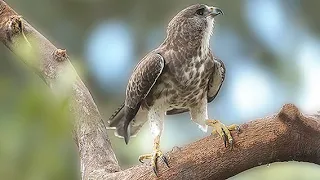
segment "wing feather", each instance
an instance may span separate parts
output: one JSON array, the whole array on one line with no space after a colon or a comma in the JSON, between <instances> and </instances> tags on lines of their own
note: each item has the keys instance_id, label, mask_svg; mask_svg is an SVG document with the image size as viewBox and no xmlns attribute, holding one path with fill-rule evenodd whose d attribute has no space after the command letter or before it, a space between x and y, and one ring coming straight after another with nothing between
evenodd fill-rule
<instances>
[{"instance_id":1,"label":"wing feather","mask_svg":"<svg viewBox=\"0 0 320 180\"><path fill-rule=\"evenodd\" d=\"M132 134L131 130L130 123L135 117L139 109L142 102L149 93L152 88L161 74L164 68L165 64L164 58L159 54L152 52L145 57L141 60L135 68L129 80L126 91L126 98L124 104L113 114L109 120L108 125L109 128L116 128L116 134L124 137L126 143L128 143L131 134ZM141 127L136 127L132 124L132 131L137 131Z\"/></svg>"},{"instance_id":2,"label":"wing feather","mask_svg":"<svg viewBox=\"0 0 320 180\"><path fill-rule=\"evenodd\" d=\"M126 92L126 96L125 105L133 109L140 108L136 106L147 96L161 74L164 68L165 64L164 58L159 54L153 53L148 54L144 59L142 59L136 67L129 81Z\"/></svg>"},{"instance_id":3,"label":"wing feather","mask_svg":"<svg viewBox=\"0 0 320 180\"><path fill-rule=\"evenodd\" d=\"M208 99L208 103L213 101L218 94L224 81L225 77L226 69L224 63L219 59L215 58L214 61L214 69L210 78L208 85L208 91L207 95Z\"/></svg>"},{"instance_id":4,"label":"wing feather","mask_svg":"<svg viewBox=\"0 0 320 180\"><path fill-rule=\"evenodd\" d=\"M187 112L190 110L186 108L174 108L172 109L171 109L167 111L166 110L166 115L173 115L182 113Z\"/></svg>"}]
</instances>

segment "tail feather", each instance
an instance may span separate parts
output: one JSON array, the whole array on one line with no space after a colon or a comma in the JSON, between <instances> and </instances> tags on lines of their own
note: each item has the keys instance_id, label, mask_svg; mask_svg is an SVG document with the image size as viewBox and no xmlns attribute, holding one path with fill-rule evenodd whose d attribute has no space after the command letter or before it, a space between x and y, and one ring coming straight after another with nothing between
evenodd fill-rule
<instances>
[{"instance_id":1,"label":"tail feather","mask_svg":"<svg viewBox=\"0 0 320 180\"><path fill-rule=\"evenodd\" d=\"M115 134L121 137L121 136L124 137L126 144L128 144L130 137L131 133L130 123L134 118L137 113L137 110L128 107L123 104L111 117L108 122L108 128L113 129L115 128L116 130Z\"/></svg>"},{"instance_id":2,"label":"tail feather","mask_svg":"<svg viewBox=\"0 0 320 180\"><path fill-rule=\"evenodd\" d=\"M116 129L115 134L122 135L124 138L126 144L128 144L128 143L130 139L130 125L129 127L130 121L128 121L125 117L123 118L122 118L120 122L117 126Z\"/></svg>"},{"instance_id":3,"label":"tail feather","mask_svg":"<svg viewBox=\"0 0 320 180\"><path fill-rule=\"evenodd\" d=\"M114 129L117 125L121 119L124 115L124 113L123 109L125 105L124 102L111 116L108 121L108 127L111 127L109 128Z\"/></svg>"}]
</instances>

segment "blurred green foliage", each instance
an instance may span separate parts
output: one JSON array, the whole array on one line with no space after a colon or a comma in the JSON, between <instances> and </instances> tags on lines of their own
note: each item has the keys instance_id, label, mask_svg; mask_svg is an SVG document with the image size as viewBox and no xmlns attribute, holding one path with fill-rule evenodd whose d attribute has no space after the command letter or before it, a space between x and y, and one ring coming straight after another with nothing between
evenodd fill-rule
<instances>
[{"instance_id":1,"label":"blurred green foliage","mask_svg":"<svg viewBox=\"0 0 320 180\"><path fill-rule=\"evenodd\" d=\"M66 100L57 100L60 98L55 98L50 90L34 73L25 71L25 76L20 84L15 76L10 80L0 77L0 97L1 101L0 105L0 173L1 179L21 179L28 180L59 179L77 179L79 176L79 170L77 160L77 152L71 134L72 126L71 126L69 110ZM22 72L24 69L20 69Z\"/></svg>"}]
</instances>

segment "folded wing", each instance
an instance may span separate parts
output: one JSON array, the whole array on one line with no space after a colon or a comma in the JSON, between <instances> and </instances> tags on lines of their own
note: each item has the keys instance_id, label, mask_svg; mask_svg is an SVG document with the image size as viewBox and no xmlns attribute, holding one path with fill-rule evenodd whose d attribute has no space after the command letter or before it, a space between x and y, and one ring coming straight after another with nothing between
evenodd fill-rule
<instances>
[{"instance_id":1,"label":"folded wing","mask_svg":"<svg viewBox=\"0 0 320 180\"><path fill-rule=\"evenodd\" d=\"M124 137L127 144L131 135L130 128L130 123L135 117L140 107L142 101L145 99L161 74L164 68L165 64L163 57L159 54L152 52L140 61L134 70L130 78L126 91L126 98L124 103L119 109L109 120L108 126L116 128L116 134Z\"/></svg>"}]
</instances>

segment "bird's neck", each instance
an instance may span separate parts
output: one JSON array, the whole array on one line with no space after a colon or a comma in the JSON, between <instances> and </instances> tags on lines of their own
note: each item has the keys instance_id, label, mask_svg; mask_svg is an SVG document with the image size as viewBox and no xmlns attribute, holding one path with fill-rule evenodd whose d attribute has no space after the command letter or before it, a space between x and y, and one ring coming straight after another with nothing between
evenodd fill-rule
<instances>
[{"instance_id":1,"label":"bird's neck","mask_svg":"<svg viewBox=\"0 0 320 180\"><path fill-rule=\"evenodd\" d=\"M202 45L201 43L202 48L201 49L206 51L209 50L210 46L210 39L213 33L214 25L214 20L210 20L212 21L208 21L207 29L204 31L202 41Z\"/></svg>"},{"instance_id":2,"label":"bird's neck","mask_svg":"<svg viewBox=\"0 0 320 180\"><path fill-rule=\"evenodd\" d=\"M168 49L172 49L176 51L183 52L190 54L190 53L196 55L206 55L208 51L209 53L209 48L210 34L209 36L182 36L178 34L169 34L162 44L162 46L166 46ZM201 37L201 39L197 39L200 38Z\"/></svg>"}]
</instances>

